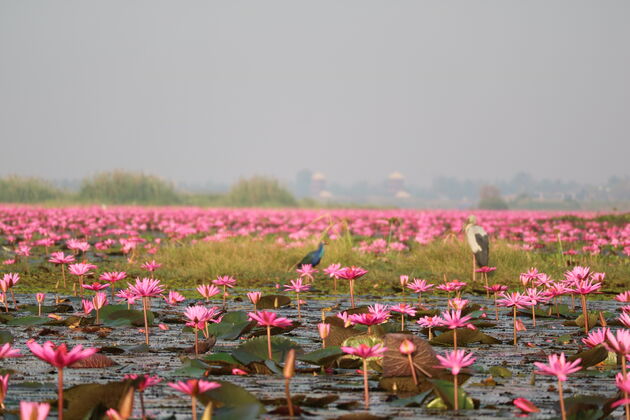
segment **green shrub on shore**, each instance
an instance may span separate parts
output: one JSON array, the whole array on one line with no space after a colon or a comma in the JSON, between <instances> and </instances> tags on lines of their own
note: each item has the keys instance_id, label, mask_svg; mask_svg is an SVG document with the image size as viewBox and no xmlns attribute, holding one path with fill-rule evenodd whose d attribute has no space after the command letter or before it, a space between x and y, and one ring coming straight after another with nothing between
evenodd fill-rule
<instances>
[{"instance_id":1,"label":"green shrub on shore","mask_svg":"<svg viewBox=\"0 0 630 420\"><path fill-rule=\"evenodd\" d=\"M54 200L58 200L65 197L66 193L49 182L39 178L33 177L25 177L14 175L10 175L0 179L0 202L25 203L39 203Z\"/></svg>"}]
</instances>

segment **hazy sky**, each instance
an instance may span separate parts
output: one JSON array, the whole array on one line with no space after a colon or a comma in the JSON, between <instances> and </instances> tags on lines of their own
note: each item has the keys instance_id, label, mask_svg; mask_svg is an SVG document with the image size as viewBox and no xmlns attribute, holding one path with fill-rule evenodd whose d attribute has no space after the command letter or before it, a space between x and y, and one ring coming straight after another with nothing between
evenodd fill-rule
<instances>
[{"instance_id":1,"label":"hazy sky","mask_svg":"<svg viewBox=\"0 0 630 420\"><path fill-rule=\"evenodd\" d=\"M266 1L50 1L0 0L0 175L14 173L55 178L78 178L101 170L124 168L159 174L177 181L228 183L243 175L268 174L290 181L301 168L323 171L332 182L348 183L362 179L375 182L396 169L406 174L409 183L424 185L437 175L494 179L506 178L523 169L535 176L601 182L613 174L630 175L630 1L616 1L507 1L370 1L366 0Z\"/></svg>"}]
</instances>

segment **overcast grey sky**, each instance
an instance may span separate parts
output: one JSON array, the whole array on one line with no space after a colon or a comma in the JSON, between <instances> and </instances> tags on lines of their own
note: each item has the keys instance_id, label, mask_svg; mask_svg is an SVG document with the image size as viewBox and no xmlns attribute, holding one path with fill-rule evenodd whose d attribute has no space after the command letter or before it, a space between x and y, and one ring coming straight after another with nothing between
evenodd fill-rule
<instances>
[{"instance_id":1,"label":"overcast grey sky","mask_svg":"<svg viewBox=\"0 0 630 420\"><path fill-rule=\"evenodd\" d=\"M324 172L332 182L348 183L358 180L378 181L396 169L406 174L409 183L422 185L439 175L491 179L506 178L523 169L535 176L601 182L613 174L628 175L630 152L630 1L517 1L339 1L128 1L50 1L0 0L0 175L11 173L58 178L77 178L102 170L122 168L152 172L177 181L230 183L241 175L268 174L290 181L302 167Z\"/></svg>"}]
</instances>

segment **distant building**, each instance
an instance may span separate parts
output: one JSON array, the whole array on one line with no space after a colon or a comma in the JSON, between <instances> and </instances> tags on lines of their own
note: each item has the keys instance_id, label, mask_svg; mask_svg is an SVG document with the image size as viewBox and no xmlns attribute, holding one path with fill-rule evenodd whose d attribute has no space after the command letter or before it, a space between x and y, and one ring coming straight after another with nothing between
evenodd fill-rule
<instances>
[{"instance_id":1,"label":"distant building","mask_svg":"<svg viewBox=\"0 0 630 420\"><path fill-rule=\"evenodd\" d=\"M310 188L310 195L315 197L319 197L322 192L325 191L326 185L326 179L325 175L319 172L314 172L311 177Z\"/></svg>"},{"instance_id":2,"label":"distant building","mask_svg":"<svg viewBox=\"0 0 630 420\"><path fill-rule=\"evenodd\" d=\"M309 196L311 193L311 179L313 175L312 171L307 169L303 169L297 173L296 178L296 185L295 192L296 196L301 198Z\"/></svg>"},{"instance_id":3,"label":"distant building","mask_svg":"<svg viewBox=\"0 0 630 420\"><path fill-rule=\"evenodd\" d=\"M387 179L387 190L389 194L399 199L406 199L412 196L405 190L405 179L404 175L397 171L390 174Z\"/></svg>"}]
</instances>

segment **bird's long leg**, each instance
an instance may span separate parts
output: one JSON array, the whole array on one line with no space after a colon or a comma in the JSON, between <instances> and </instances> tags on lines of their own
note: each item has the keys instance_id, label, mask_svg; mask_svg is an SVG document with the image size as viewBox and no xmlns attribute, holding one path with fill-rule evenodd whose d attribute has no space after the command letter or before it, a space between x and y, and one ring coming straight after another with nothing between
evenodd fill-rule
<instances>
[{"instance_id":1,"label":"bird's long leg","mask_svg":"<svg viewBox=\"0 0 630 420\"><path fill-rule=\"evenodd\" d=\"M476 273L475 268L476 270L475 260L475 256L476 255L472 254L472 279L474 283L476 280Z\"/></svg>"}]
</instances>

